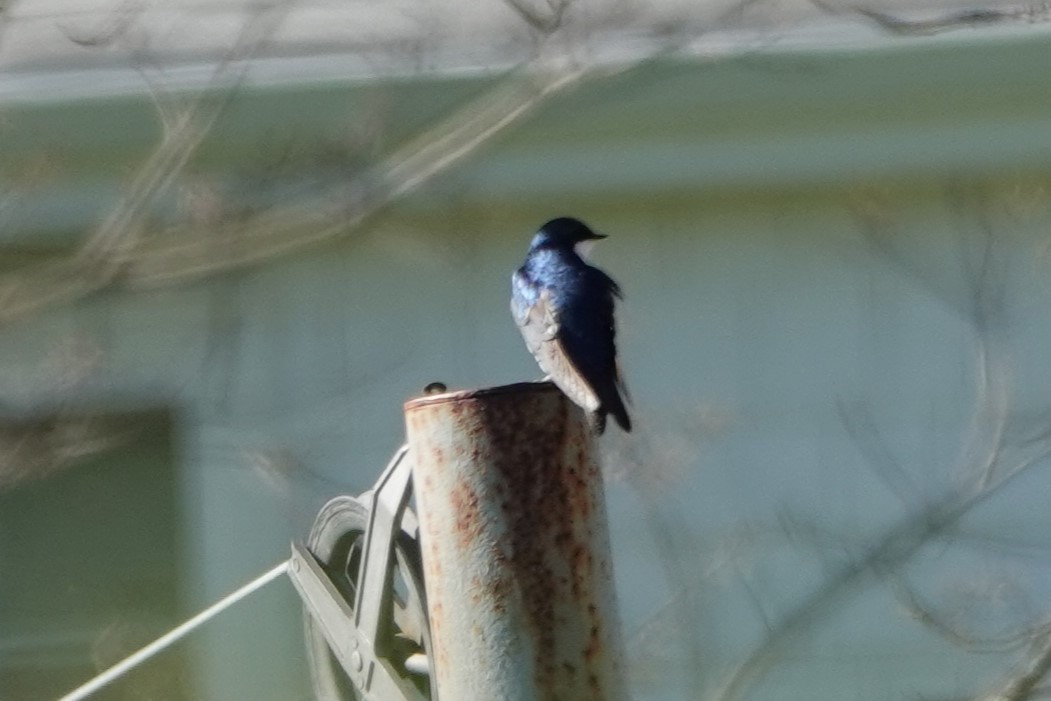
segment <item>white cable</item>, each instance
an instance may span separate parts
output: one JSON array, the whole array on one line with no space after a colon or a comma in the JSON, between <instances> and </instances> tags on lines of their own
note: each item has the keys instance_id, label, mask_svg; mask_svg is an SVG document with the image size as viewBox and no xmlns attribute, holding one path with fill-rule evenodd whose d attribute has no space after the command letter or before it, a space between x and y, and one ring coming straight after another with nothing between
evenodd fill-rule
<instances>
[{"instance_id":1,"label":"white cable","mask_svg":"<svg viewBox=\"0 0 1051 701\"><path fill-rule=\"evenodd\" d=\"M287 572L289 562L285 561L230 594L111 667L89 681L65 695L58 701L81 701L176 642L226 609Z\"/></svg>"}]
</instances>

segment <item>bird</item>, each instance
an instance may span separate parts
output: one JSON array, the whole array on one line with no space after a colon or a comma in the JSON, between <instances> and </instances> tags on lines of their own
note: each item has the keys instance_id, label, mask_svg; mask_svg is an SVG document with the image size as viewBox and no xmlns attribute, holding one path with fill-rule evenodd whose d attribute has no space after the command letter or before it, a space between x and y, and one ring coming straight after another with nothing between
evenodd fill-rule
<instances>
[{"instance_id":1,"label":"bird","mask_svg":"<svg viewBox=\"0 0 1051 701\"><path fill-rule=\"evenodd\" d=\"M571 400L587 412L590 424L598 435L604 432L607 415L611 415L625 432L630 432L632 425L625 403L629 397L620 371L616 348L614 311L615 299L622 298L621 288L608 274L586 262L586 254L594 241L606 238L575 218L558 217L543 224L532 239L524 263L512 275L511 311L528 348L548 378Z\"/></svg>"}]
</instances>

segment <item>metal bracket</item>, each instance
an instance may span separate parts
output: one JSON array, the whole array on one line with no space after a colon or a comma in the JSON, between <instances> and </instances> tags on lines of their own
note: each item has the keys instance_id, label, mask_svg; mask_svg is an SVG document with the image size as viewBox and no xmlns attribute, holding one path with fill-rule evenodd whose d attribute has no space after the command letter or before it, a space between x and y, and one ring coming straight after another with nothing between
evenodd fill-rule
<instances>
[{"instance_id":1,"label":"metal bracket","mask_svg":"<svg viewBox=\"0 0 1051 701\"><path fill-rule=\"evenodd\" d=\"M411 482L412 470L411 461L406 458L409 449L405 445L398 451L380 477L371 493L369 508L369 522L365 536L365 543L359 580L358 599L355 609L356 617L355 622L362 635L382 650L383 642L380 621L388 619L391 603L391 577L394 540L400 528L401 519L411 495Z\"/></svg>"},{"instance_id":2,"label":"metal bracket","mask_svg":"<svg viewBox=\"0 0 1051 701\"><path fill-rule=\"evenodd\" d=\"M318 562L301 541L292 541L289 565L289 576L310 614L318 623L334 654L349 676L356 679L361 671L363 659L357 649L359 645L359 633L353 622L353 611L335 587Z\"/></svg>"},{"instance_id":3,"label":"metal bracket","mask_svg":"<svg viewBox=\"0 0 1051 701\"><path fill-rule=\"evenodd\" d=\"M372 490L361 498L368 500L368 522L363 539L364 547L355 600L352 605L346 601L312 553L299 541L292 542L289 575L309 614L316 620L334 655L366 701L391 701L395 699L422 701L421 694L388 664L387 657L390 641L383 621L390 621L392 613L392 577L395 539L402 528L402 522L411 494L412 461L407 459L408 447L402 446L383 472Z\"/></svg>"}]
</instances>

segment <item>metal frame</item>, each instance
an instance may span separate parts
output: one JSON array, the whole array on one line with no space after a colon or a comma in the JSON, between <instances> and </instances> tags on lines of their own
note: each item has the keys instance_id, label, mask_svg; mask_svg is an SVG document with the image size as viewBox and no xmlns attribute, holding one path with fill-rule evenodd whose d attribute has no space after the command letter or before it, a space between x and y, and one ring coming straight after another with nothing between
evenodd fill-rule
<instances>
[{"instance_id":1,"label":"metal frame","mask_svg":"<svg viewBox=\"0 0 1051 701\"><path fill-rule=\"evenodd\" d=\"M353 609L336 588L318 561L301 541L293 541L289 575L309 614L315 619L338 661L366 701L425 700L419 691L389 666L388 657L390 640L383 622L391 620L394 544L411 495L412 461L407 458L408 446L401 446L372 489L359 498L367 501L368 521L363 540L364 546ZM426 668L427 661L410 659L407 666L417 671ZM432 699L437 698L432 688Z\"/></svg>"}]
</instances>

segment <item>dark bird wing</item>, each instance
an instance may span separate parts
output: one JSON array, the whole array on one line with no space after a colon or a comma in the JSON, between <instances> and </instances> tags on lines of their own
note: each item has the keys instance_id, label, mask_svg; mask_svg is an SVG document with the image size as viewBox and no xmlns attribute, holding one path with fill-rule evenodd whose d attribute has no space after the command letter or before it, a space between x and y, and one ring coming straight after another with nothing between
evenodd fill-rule
<instances>
[{"instance_id":1,"label":"dark bird wing","mask_svg":"<svg viewBox=\"0 0 1051 701\"><path fill-rule=\"evenodd\" d=\"M564 332L559 336L567 358L575 359L588 386L597 398L599 406L596 412L595 425L600 434L604 426L605 413L611 414L625 431L631 431L631 421L624 403L628 393L621 373L616 351L614 314L615 298L622 297L620 288L610 277L598 268L586 266L583 273L589 293L576 299L572 307L563 313Z\"/></svg>"},{"instance_id":2,"label":"dark bird wing","mask_svg":"<svg viewBox=\"0 0 1051 701\"><path fill-rule=\"evenodd\" d=\"M516 273L512 280L514 292L512 296L511 310L528 348L542 369L559 388L575 403L591 413L599 409L602 401L567 351L560 333L561 327L557 308L552 302L549 291L545 288L538 291L520 273Z\"/></svg>"}]
</instances>

